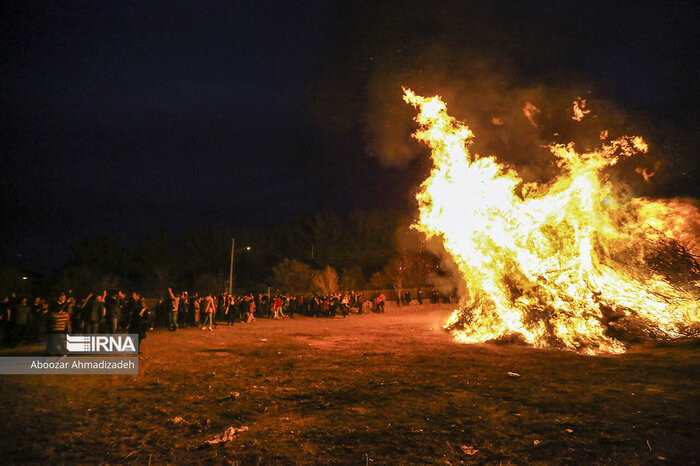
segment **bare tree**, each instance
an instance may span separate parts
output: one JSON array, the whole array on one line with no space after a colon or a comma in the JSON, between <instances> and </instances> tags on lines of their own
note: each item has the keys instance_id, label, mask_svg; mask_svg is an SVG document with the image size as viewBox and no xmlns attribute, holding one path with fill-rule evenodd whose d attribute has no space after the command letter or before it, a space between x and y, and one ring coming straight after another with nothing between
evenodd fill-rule
<instances>
[{"instance_id":1,"label":"bare tree","mask_svg":"<svg viewBox=\"0 0 700 466\"><path fill-rule=\"evenodd\" d=\"M415 252L411 251L402 251L400 254L389 261L385 268L384 273L395 290L401 295L404 289L408 288L424 286L428 284L432 273L437 269L437 259L432 255L424 251Z\"/></svg>"},{"instance_id":2,"label":"bare tree","mask_svg":"<svg viewBox=\"0 0 700 466\"><path fill-rule=\"evenodd\" d=\"M318 291L325 295L330 295L335 293L338 289L338 276L336 270L328 265L324 270L317 271L314 276L313 282Z\"/></svg>"}]
</instances>

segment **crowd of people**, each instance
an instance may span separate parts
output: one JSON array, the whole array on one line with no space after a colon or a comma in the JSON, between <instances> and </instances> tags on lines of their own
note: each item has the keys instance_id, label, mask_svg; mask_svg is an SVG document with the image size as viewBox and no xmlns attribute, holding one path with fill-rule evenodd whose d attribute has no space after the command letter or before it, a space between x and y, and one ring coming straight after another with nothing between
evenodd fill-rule
<instances>
[{"instance_id":1,"label":"crowd of people","mask_svg":"<svg viewBox=\"0 0 700 466\"><path fill-rule=\"evenodd\" d=\"M100 294L91 294L80 301L69 292L61 292L54 299L46 300L38 297L33 299L23 296L6 296L0 303L0 346L16 346L26 343L40 342L45 335L72 333L76 334L125 333L139 334L142 339L146 337L146 332L153 328L152 316L146 301L136 292L127 297L122 291L104 292Z\"/></svg>"},{"instance_id":2,"label":"crowd of people","mask_svg":"<svg viewBox=\"0 0 700 466\"><path fill-rule=\"evenodd\" d=\"M358 292L339 293L327 296L307 294L282 294L274 295L262 294L232 295L226 294L201 296L183 291L175 294L170 288L167 294L150 308L146 300L135 292L128 295L118 290L93 294L79 300L71 292L60 293L54 299L30 298L23 296L8 296L0 301L0 346L14 346L40 342L44 336L69 333L76 334L93 334L126 333L139 334L141 339L146 338L147 332L157 326L167 327L172 332L181 328L195 327L210 331L221 325L253 322L258 318L276 319L293 318L297 315L313 317L345 317L351 313L362 314L385 312L386 296L380 292L367 296Z\"/></svg>"},{"instance_id":3,"label":"crowd of people","mask_svg":"<svg viewBox=\"0 0 700 466\"><path fill-rule=\"evenodd\" d=\"M358 292L339 293L325 296L316 294L263 294L231 295L226 293L201 296L184 291L175 293L169 288L167 293L150 308L146 299L134 292L127 296L123 291L117 290L89 295L79 301L71 292L58 294L55 299L29 298L25 296L8 296L0 301L0 346L13 346L40 342L44 336L69 333L78 334L97 334L124 333L139 334L141 339L146 338L147 332L157 326L176 331L181 328L194 327L211 332L220 325L230 325L253 322L258 318L274 319L293 318L297 315L312 317L345 317L352 313L360 314L381 313L385 312L386 296L379 291L368 295ZM397 294L397 306L409 305L414 300L409 289ZM433 290L427 299L432 303L437 303L448 298ZM422 289L417 289L415 300L422 305L425 298Z\"/></svg>"},{"instance_id":4,"label":"crowd of people","mask_svg":"<svg viewBox=\"0 0 700 466\"><path fill-rule=\"evenodd\" d=\"M288 317L293 319L296 314L312 317L323 317L346 316L352 312L360 314L373 312L384 313L386 298L383 293L378 293L370 298L365 298L363 294L354 292L334 294L329 296L311 295L294 295L280 294L273 296L266 294L231 295L227 294L201 296L197 294L189 295L186 291L176 294L169 288L169 295L157 303L155 311L156 324L166 326L172 331L186 327L199 327L203 330L212 330L221 324L232 325L238 322L251 323L257 318L279 319Z\"/></svg>"}]
</instances>

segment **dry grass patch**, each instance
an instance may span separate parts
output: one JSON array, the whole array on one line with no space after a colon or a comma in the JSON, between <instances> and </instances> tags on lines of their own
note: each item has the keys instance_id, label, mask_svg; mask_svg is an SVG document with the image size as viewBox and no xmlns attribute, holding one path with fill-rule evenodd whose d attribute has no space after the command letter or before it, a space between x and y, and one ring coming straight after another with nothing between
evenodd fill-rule
<instances>
[{"instance_id":1,"label":"dry grass patch","mask_svg":"<svg viewBox=\"0 0 700 466\"><path fill-rule=\"evenodd\" d=\"M434 306L415 306L407 310L390 309L385 315L351 316L346 319L261 320L206 332L196 329L152 332L144 343L139 376L2 376L0 455L4 463L67 464L79 463L224 464L383 464L446 463L507 464L636 464L655 463L694 464L697 460L699 345L691 342L638 346L622 356L587 357L567 352L536 350L522 346L457 345L439 325L450 310ZM201 449L202 443L232 427L249 426L229 443ZM508 378L509 370L521 374L521 378Z\"/></svg>"}]
</instances>

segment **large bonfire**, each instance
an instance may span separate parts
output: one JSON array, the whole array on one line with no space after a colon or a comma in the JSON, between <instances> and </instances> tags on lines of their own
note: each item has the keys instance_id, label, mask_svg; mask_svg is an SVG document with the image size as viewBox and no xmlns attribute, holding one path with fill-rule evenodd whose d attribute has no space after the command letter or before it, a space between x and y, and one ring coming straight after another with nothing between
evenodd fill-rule
<instances>
[{"instance_id":1,"label":"large bonfire","mask_svg":"<svg viewBox=\"0 0 700 466\"><path fill-rule=\"evenodd\" d=\"M578 153L574 144L549 146L560 170L559 176L548 184L524 183L516 171L499 162L494 156L483 157L468 151L473 134L467 126L451 117L439 97L423 98L406 89L404 99L421 111L416 119L420 126L414 137L432 147L433 168L417 195L420 216L414 227L429 237L438 237L455 262L468 290L445 325L459 342L476 342L516 338L538 347L558 347L589 353L619 353L625 350L624 340L631 334L662 338L677 338L696 334L700 320L700 266L691 246L699 224L700 214L693 204L641 198L625 199L605 175L605 168L648 148L641 137L623 137L612 141L601 135L601 146L593 152ZM582 117L581 107L574 105L574 119Z\"/></svg>"}]
</instances>

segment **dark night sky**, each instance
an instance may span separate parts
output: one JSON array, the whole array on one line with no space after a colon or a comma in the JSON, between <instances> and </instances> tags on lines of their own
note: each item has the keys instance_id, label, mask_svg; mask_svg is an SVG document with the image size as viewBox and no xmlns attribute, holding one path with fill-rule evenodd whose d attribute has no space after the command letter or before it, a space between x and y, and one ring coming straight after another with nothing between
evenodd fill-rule
<instances>
[{"instance_id":1,"label":"dark night sky","mask_svg":"<svg viewBox=\"0 0 700 466\"><path fill-rule=\"evenodd\" d=\"M552 85L568 76L642 121L661 149L680 151L664 188L671 194L697 195L698 108L697 7L691 2L510 2L223 2L170 0L149 2L47 2L5 1L2 5L2 73L0 81L1 116L2 262L38 269L60 265L78 238L110 231L131 242L164 227L177 233L190 224L255 225L325 208L343 212L356 208L406 208L426 163L415 161L401 167L385 167L375 152L377 135L366 127L377 116L376 83L380 81L400 97L400 83L386 77L440 73L442 82L459 79L465 64L453 65L461 57L477 57L507 68L512 86ZM425 93L441 93L426 81Z\"/></svg>"}]
</instances>

